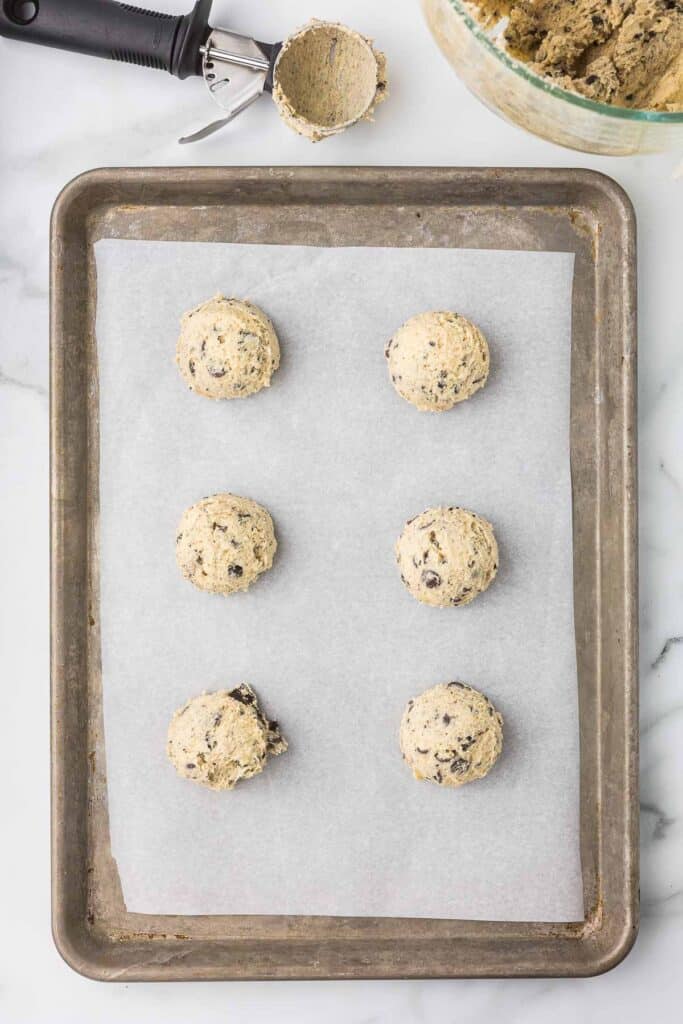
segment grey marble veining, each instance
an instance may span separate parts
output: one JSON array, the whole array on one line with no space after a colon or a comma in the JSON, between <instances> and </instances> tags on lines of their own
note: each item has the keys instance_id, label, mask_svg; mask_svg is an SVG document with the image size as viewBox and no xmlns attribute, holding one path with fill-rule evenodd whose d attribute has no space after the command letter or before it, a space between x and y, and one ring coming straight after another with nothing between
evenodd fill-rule
<instances>
[{"instance_id":1,"label":"grey marble veining","mask_svg":"<svg viewBox=\"0 0 683 1024\"><path fill-rule=\"evenodd\" d=\"M374 36L390 57L391 95L374 122L313 147L287 130L265 98L228 129L196 147L178 147L176 137L214 112L200 82L181 83L159 73L48 51L30 51L0 39L0 471L3 539L0 569L0 668L3 685L3 802L6 823L0 858L6 881L3 918L13 925L0 931L0 1019L14 1022L171 1021L213 1021L360 1024L364 1022L506 1022L642 1021L645 1016L673 1022L680 1014L683 943L683 301L682 297L683 179L674 177L680 155L616 160L566 152L499 121L468 94L431 42L415 0L368 4L358 0L290 0L285 4L215 1L214 21L267 40L280 38L311 15L341 19ZM188 164L389 164L585 166L611 174L627 189L635 205L639 224L640 406L642 928L640 938L626 962L603 978L584 980L444 982L104 986L81 980L58 959L49 934L48 823L48 299L48 224L52 204L60 188L80 171L103 165ZM160 0L158 8L177 12L190 6L177 0Z\"/></svg>"}]
</instances>

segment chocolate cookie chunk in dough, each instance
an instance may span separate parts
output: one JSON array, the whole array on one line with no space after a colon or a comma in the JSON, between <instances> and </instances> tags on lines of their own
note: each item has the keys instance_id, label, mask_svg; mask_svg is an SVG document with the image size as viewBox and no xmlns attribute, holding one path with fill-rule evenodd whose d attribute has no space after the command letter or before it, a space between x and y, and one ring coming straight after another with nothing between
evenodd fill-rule
<instances>
[{"instance_id":1,"label":"chocolate cookie chunk in dough","mask_svg":"<svg viewBox=\"0 0 683 1024\"><path fill-rule=\"evenodd\" d=\"M212 399L244 398L270 385L272 376L280 363L280 350L277 336L270 320L259 308L248 302L218 295L183 315L181 322L181 330L176 349L176 363L186 383L196 393Z\"/></svg>"},{"instance_id":2,"label":"chocolate cookie chunk in dough","mask_svg":"<svg viewBox=\"0 0 683 1024\"><path fill-rule=\"evenodd\" d=\"M457 787L484 777L496 763L503 747L503 719L486 697L468 685L458 682L450 682L434 686L408 702L400 725L400 749L415 778L430 781L442 786Z\"/></svg>"},{"instance_id":3,"label":"chocolate cookie chunk in dough","mask_svg":"<svg viewBox=\"0 0 683 1024\"><path fill-rule=\"evenodd\" d=\"M419 314L409 319L397 330L385 349L391 381L399 395L422 411L438 412L447 410L470 397L485 385L489 371L489 351L486 339L477 327L461 315L447 311L434 311Z\"/></svg>"},{"instance_id":4,"label":"chocolate cookie chunk in dough","mask_svg":"<svg viewBox=\"0 0 683 1024\"><path fill-rule=\"evenodd\" d=\"M386 60L384 54L374 49L370 40L343 25L314 19L286 40L275 63L273 97L283 120L293 130L315 142L340 132L361 120L371 120L375 108L387 95Z\"/></svg>"},{"instance_id":5,"label":"chocolate cookie chunk in dough","mask_svg":"<svg viewBox=\"0 0 683 1024\"><path fill-rule=\"evenodd\" d=\"M200 589L214 593L228 594L247 589L259 575L271 567L277 546L272 519L266 509L253 500L228 493L220 493L203 499L190 507L183 513L176 536L176 558L183 576Z\"/></svg>"},{"instance_id":6,"label":"chocolate cookie chunk in dough","mask_svg":"<svg viewBox=\"0 0 683 1024\"><path fill-rule=\"evenodd\" d=\"M215 790L231 790L240 779L247 779L261 772L270 757L283 753L287 748L287 742L281 734L278 723L267 719L260 708L256 695L248 684L243 683L233 689L203 694L190 700L173 715L168 731L167 754L179 775Z\"/></svg>"},{"instance_id":7,"label":"chocolate cookie chunk in dough","mask_svg":"<svg viewBox=\"0 0 683 1024\"><path fill-rule=\"evenodd\" d=\"M428 605L444 607L468 604L479 594L486 590L496 575L498 567L498 548L492 526L486 519L459 507L438 507L429 509L408 521L396 545L396 556L403 583L416 599Z\"/></svg>"}]
</instances>

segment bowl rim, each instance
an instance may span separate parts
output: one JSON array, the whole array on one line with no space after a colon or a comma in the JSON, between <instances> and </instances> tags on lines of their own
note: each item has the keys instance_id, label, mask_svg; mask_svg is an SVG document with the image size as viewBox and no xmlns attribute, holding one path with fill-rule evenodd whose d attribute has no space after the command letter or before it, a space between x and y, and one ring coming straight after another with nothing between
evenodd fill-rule
<instances>
[{"instance_id":1,"label":"bowl rim","mask_svg":"<svg viewBox=\"0 0 683 1024\"><path fill-rule=\"evenodd\" d=\"M683 112L664 112L621 107L602 103L588 98L561 87L533 71L523 62L514 58L494 42L487 33L485 28L477 21L469 5L463 0L444 0L460 16L479 43L500 62L514 73L542 91L550 94L565 102L590 112L622 121L639 123L643 125L650 124L683 125Z\"/></svg>"}]
</instances>

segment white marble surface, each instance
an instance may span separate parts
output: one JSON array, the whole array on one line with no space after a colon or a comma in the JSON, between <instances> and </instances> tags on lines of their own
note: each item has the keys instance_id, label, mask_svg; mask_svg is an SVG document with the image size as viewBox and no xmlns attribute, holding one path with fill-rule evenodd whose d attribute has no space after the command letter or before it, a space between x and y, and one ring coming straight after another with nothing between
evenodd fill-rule
<instances>
[{"instance_id":1,"label":"white marble surface","mask_svg":"<svg viewBox=\"0 0 683 1024\"><path fill-rule=\"evenodd\" d=\"M469 96L431 42L414 0L327 0L268 3L216 0L213 21L268 39L279 38L310 15L342 19L376 37L390 57L393 93L374 123L314 147L287 131L264 99L236 125L195 148L178 148L174 138L211 111L201 83L49 51L32 51L0 39L0 469L3 539L0 549L0 668L3 687L2 798L5 820L1 853L3 926L0 930L0 1020L11 1022L165 1021L341 1022L524 1021L619 1020L621 1024L656 1016L663 1021L677 1020L683 991L680 979L683 939L683 309L682 297L683 183L674 176L682 155L623 159L593 158L561 150L503 123ZM62 963L52 944L49 927L48 648L48 218L57 190L75 174L94 166L186 164L396 164L582 166L596 168L616 178L628 190L638 214L640 275L640 388L642 796L642 923L640 937L628 960L610 974L593 980L390 983L323 983L106 986L81 979ZM180 0L163 0L159 9L180 10Z\"/></svg>"}]
</instances>

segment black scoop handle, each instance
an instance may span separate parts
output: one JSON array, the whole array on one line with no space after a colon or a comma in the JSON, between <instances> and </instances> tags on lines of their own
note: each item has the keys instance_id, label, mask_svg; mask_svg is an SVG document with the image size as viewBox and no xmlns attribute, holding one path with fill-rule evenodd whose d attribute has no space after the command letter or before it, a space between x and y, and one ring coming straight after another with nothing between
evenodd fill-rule
<instances>
[{"instance_id":1,"label":"black scoop handle","mask_svg":"<svg viewBox=\"0 0 683 1024\"><path fill-rule=\"evenodd\" d=\"M212 0L197 0L192 11L182 17L149 11L115 0L0 0L0 35L64 50L126 62L167 71L180 78L201 74L200 46L207 40L210 31L208 23Z\"/></svg>"}]
</instances>

